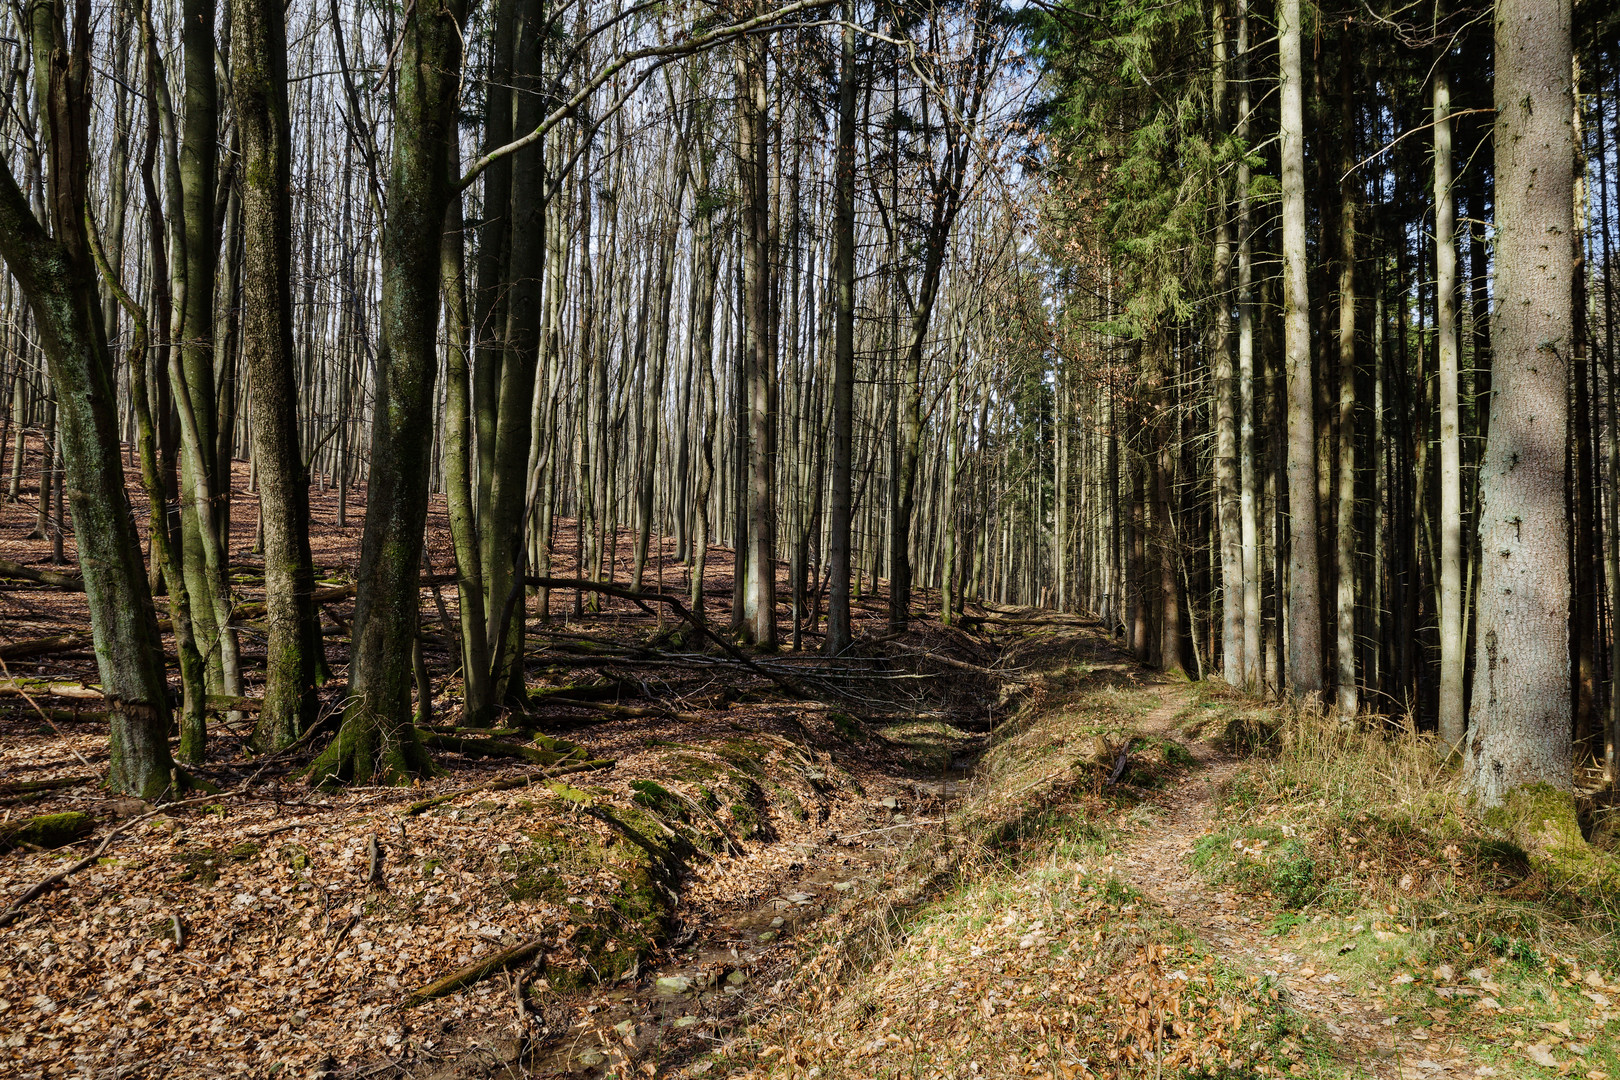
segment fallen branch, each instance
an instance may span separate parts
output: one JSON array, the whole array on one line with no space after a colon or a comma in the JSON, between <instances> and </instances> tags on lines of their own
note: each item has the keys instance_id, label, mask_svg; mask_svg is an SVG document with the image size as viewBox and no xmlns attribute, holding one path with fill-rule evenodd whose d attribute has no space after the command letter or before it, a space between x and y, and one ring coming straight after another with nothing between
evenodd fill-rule
<instances>
[{"instance_id":1,"label":"fallen branch","mask_svg":"<svg viewBox=\"0 0 1620 1080\"><path fill-rule=\"evenodd\" d=\"M97 782L97 776L67 778L63 780L37 782L29 784L0 785L0 806L20 805L38 801L50 797L55 791L70 787Z\"/></svg>"},{"instance_id":2,"label":"fallen branch","mask_svg":"<svg viewBox=\"0 0 1620 1080\"><path fill-rule=\"evenodd\" d=\"M70 591L84 592L84 582L81 576L40 569L28 566L4 559L0 559L0 577L25 580Z\"/></svg>"},{"instance_id":3,"label":"fallen branch","mask_svg":"<svg viewBox=\"0 0 1620 1080\"><path fill-rule=\"evenodd\" d=\"M94 644L91 635L87 630L12 643L0 647L0 659L19 659L82 649ZM355 583L316 589L312 601L317 604L331 603L353 597L356 591ZM241 626L245 621L260 618L266 614L266 603L256 601L238 605L232 609L230 623L234 626ZM450 575L423 576L420 583L423 587L454 580ZM172 620L159 619L158 630L164 633L172 632ZM26 567L19 568L34 573L56 577L65 577ZM5 561L0 559L0 577L12 576L5 569ZM71 588L63 583L62 588Z\"/></svg>"},{"instance_id":4,"label":"fallen branch","mask_svg":"<svg viewBox=\"0 0 1620 1080\"><path fill-rule=\"evenodd\" d=\"M585 590L629 600L650 614L654 614L647 601L662 603L670 607L675 614L749 670L771 681L793 696L799 698L814 697L795 681L773 673L761 667L735 646L713 631L705 620L691 612L679 599L669 594L633 591L619 586L579 579L543 577L526 577L525 584L532 587Z\"/></svg>"},{"instance_id":5,"label":"fallen branch","mask_svg":"<svg viewBox=\"0 0 1620 1080\"><path fill-rule=\"evenodd\" d=\"M95 782L99 777L93 776L75 776L36 781L22 781L0 784L0 796L41 793Z\"/></svg>"},{"instance_id":6,"label":"fallen branch","mask_svg":"<svg viewBox=\"0 0 1620 1080\"><path fill-rule=\"evenodd\" d=\"M110 832L90 855L66 868L41 880L23 893L4 912L0 912L0 929L10 925L28 904L70 876L96 863L114 840L136 825L148 819L184 806L205 802L213 802L247 789L245 785L230 792L221 793L215 792L168 804L127 820Z\"/></svg>"},{"instance_id":7,"label":"fallen branch","mask_svg":"<svg viewBox=\"0 0 1620 1080\"><path fill-rule=\"evenodd\" d=\"M544 948L545 938L535 938L488 958L476 962L407 994L401 1006L411 1008L457 991L530 960Z\"/></svg>"},{"instance_id":8,"label":"fallen branch","mask_svg":"<svg viewBox=\"0 0 1620 1080\"><path fill-rule=\"evenodd\" d=\"M454 800L468 794L515 789L563 776L581 772L612 768L617 762L611 759L595 759L557 767L520 777L497 780L413 803L405 809L402 816L414 816L434 807Z\"/></svg>"},{"instance_id":9,"label":"fallen branch","mask_svg":"<svg viewBox=\"0 0 1620 1080\"><path fill-rule=\"evenodd\" d=\"M899 655L937 663L953 668L967 671L1004 681L1020 682L1027 681L1008 672L1000 671L924 650L903 649L898 651Z\"/></svg>"},{"instance_id":10,"label":"fallen branch","mask_svg":"<svg viewBox=\"0 0 1620 1080\"><path fill-rule=\"evenodd\" d=\"M945 823L945 819L919 819L847 834L841 834L837 835L837 841L841 842L864 836L915 827L940 825Z\"/></svg>"}]
</instances>

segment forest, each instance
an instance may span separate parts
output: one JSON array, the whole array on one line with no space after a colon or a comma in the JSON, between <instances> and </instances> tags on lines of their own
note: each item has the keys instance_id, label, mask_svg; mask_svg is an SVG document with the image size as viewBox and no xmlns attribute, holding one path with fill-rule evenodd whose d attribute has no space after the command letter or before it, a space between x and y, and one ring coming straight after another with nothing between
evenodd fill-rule
<instances>
[{"instance_id":1,"label":"forest","mask_svg":"<svg viewBox=\"0 0 1620 1080\"><path fill-rule=\"evenodd\" d=\"M1620 251L1620 10L1599 0L926 0L10 0L0 26L0 1046L21 1075L602 1076L1461 1076L1620 1075L1620 693L1620 423L1613 260Z\"/></svg>"}]
</instances>

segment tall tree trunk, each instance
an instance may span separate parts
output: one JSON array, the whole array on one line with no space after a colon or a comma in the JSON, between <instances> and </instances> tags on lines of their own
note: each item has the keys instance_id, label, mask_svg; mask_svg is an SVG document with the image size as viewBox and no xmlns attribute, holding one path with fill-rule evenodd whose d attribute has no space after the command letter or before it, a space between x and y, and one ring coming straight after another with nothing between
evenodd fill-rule
<instances>
[{"instance_id":1,"label":"tall tree trunk","mask_svg":"<svg viewBox=\"0 0 1620 1080\"><path fill-rule=\"evenodd\" d=\"M770 256L768 108L764 42L749 40L739 46L739 183L743 189L744 251L746 409L738 414L738 422L747 426L746 474L747 478L748 553L743 628L749 640L764 652L777 649L775 606L775 507L772 444L770 299L773 287Z\"/></svg>"},{"instance_id":2,"label":"tall tree trunk","mask_svg":"<svg viewBox=\"0 0 1620 1080\"><path fill-rule=\"evenodd\" d=\"M110 726L110 783L115 790L147 799L158 797L175 782L168 742L170 715L163 651L133 515L124 488L112 375L92 256L86 233L92 39L91 0L74 0L70 40L62 2L41 0L31 8L33 37L45 41L47 95L44 99L50 233L38 221L7 166L0 162L0 255L27 297L60 406L62 442L76 542L83 574L99 674L108 707Z\"/></svg>"},{"instance_id":3,"label":"tall tree trunk","mask_svg":"<svg viewBox=\"0 0 1620 1080\"><path fill-rule=\"evenodd\" d=\"M828 656L838 656L850 646L851 533L853 444L854 336L854 244L855 127L856 123L854 0L842 0L843 19L833 226L835 291L831 485L828 552L828 611L825 650Z\"/></svg>"},{"instance_id":4,"label":"tall tree trunk","mask_svg":"<svg viewBox=\"0 0 1620 1080\"><path fill-rule=\"evenodd\" d=\"M291 138L286 76L287 53L284 6L277 0L233 0L232 33L233 91L242 148L243 310L243 350L250 381L251 430L258 483L265 569L268 635L264 699L253 738L262 749L280 749L297 739L316 716L315 682L321 667L322 642L313 599L313 575L309 537L308 477L300 446L294 347L291 271Z\"/></svg>"},{"instance_id":5,"label":"tall tree trunk","mask_svg":"<svg viewBox=\"0 0 1620 1080\"><path fill-rule=\"evenodd\" d=\"M1359 180L1355 171L1356 113L1350 78L1355 54L1354 28L1348 18L1343 25L1343 44L1339 60L1340 135L1338 369L1338 389L1336 565L1336 709L1342 717L1354 717L1358 708L1356 639L1356 507L1356 219Z\"/></svg>"},{"instance_id":6,"label":"tall tree trunk","mask_svg":"<svg viewBox=\"0 0 1620 1080\"><path fill-rule=\"evenodd\" d=\"M1279 32L1283 275L1284 349L1287 378L1287 471L1289 507L1288 678L1291 691L1302 698L1322 692L1323 682L1320 571L1317 554L1317 491L1313 379L1306 242L1303 89L1301 61L1302 20L1300 0L1279 0Z\"/></svg>"},{"instance_id":7,"label":"tall tree trunk","mask_svg":"<svg viewBox=\"0 0 1620 1080\"><path fill-rule=\"evenodd\" d=\"M1253 260L1250 207L1248 149L1250 100L1248 0L1237 0L1237 48L1239 71L1236 136L1243 155L1237 169L1238 203L1238 286L1239 452L1244 666L1241 685L1250 692L1257 692L1263 685L1261 573L1255 431L1255 407Z\"/></svg>"},{"instance_id":8,"label":"tall tree trunk","mask_svg":"<svg viewBox=\"0 0 1620 1080\"><path fill-rule=\"evenodd\" d=\"M1572 787L1568 625L1570 594L1564 448L1568 435L1569 348L1573 331L1571 250L1573 185L1571 4L1566 0L1498 0L1495 18L1496 275L1492 332L1493 407L1481 482L1482 560L1474 692L1464 755L1464 783L1484 808L1498 805L1522 788L1541 784L1566 793Z\"/></svg>"},{"instance_id":9,"label":"tall tree trunk","mask_svg":"<svg viewBox=\"0 0 1620 1080\"><path fill-rule=\"evenodd\" d=\"M309 768L315 782L401 782L432 770L412 720L413 644L418 632L419 577L427 501L436 373L440 252L446 211L452 194L447 164L456 129L464 6L461 0L418 0L400 35L396 111L387 218L383 228L381 317L383 340L378 365L368 504L357 584L348 705L337 737Z\"/></svg>"},{"instance_id":10,"label":"tall tree trunk","mask_svg":"<svg viewBox=\"0 0 1620 1080\"><path fill-rule=\"evenodd\" d=\"M1460 746L1465 730L1464 697L1465 648L1462 595L1462 557L1463 551L1459 398L1459 349L1456 323L1457 265L1449 70L1444 37L1433 79L1433 105L1436 272L1436 349L1438 358L1440 531L1439 606L1440 671L1439 675L1438 728L1440 741L1449 751ZM1444 9L1436 2L1437 37Z\"/></svg>"},{"instance_id":11,"label":"tall tree trunk","mask_svg":"<svg viewBox=\"0 0 1620 1080\"><path fill-rule=\"evenodd\" d=\"M492 651L489 657L492 702L519 705L524 701L522 655L524 631L523 572L528 460L544 294L545 242L545 140L539 139L510 155L510 205L490 208L509 222L507 264L500 288L505 320L498 353L492 350L480 359L499 367L485 407L494 409L495 425L490 455L480 457L480 483L489 474L487 514L479 518L485 598L486 638ZM511 79L515 91L512 126L514 131L532 131L544 116L541 25L545 16L541 0L514 0L514 44Z\"/></svg>"},{"instance_id":12,"label":"tall tree trunk","mask_svg":"<svg viewBox=\"0 0 1620 1080\"><path fill-rule=\"evenodd\" d=\"M472 345L468 314L464 244L465 223L461 196L453 193L448 206L441 249L441 289L446 320L446 384L444 461L447 510L456 564L463 687L463 717L468 724L482 723L492 705L491 666L485 614L481 552L475 504L473 467L476 463L471 403L470 364ZM459 174L459 156L453 146L449 154L451 172Z\"/></svg>"},{"instance_id":13,"label":"tall tree trunk","mask_svg":"<svg viewBox=\"0 0 1620 1080\"><path fill-rule=\"evenodd\" d=\"M1219 530L1222 601L1222 674L1230 686L1242 686L1245 661L1243 590L1243 543L1240 472L1235 402L1237 391L1233 371L1230 280L1231 246L1225 178L1217 182L1213 211L1215 216L1214 271L1215 315L1213 369L1216 439L1214 467ZM1213 7L1212 120L1217 133L1225 132L1227 79L1226 8L1224 0L1215 0Z\"/></svg>"},{"instance_id":14,"label":"tall tree trunk","mask_svg":"<svg viewBox=\"0 0 1620 1080\"><path fill-rule=\"evenodd\" d=\"M1145 474L1151 473L1154 496L1154 548L1157 556L1158 640L1159 667L1170 674L1185 675L1181 655L1181 616L1179 590L1179 570L1180 546L1175 523L1175 449L1173 437L1174 419L1174 356L1169 340L1162 339L1149 347L1155 355L1152 364L1157 385L1153 431L1154 444L1151 460L1145 465Z\"/></svg>"},{"instance_id":15,"label":"tall tree trunk","mask_svg":"<svg viewBox=\"0 0 1620 1080\"><path fill-rule=\"evenodd\" d=\"M171 359L171 381L185 400L178 402L182 419L180 456L182 555L194 625L205 652L210 691L239 696L241 685L235 633L229 626L229 576L217 553L224 548L217 510L223 488L215 474L217 433L213 319L218 247L215 225L218 147L218 105L214 0L184 0L183 11L184 108L180 124L177 166L181 202L169 210L183 238L182 257L170 267L183 273L184 284L178 318L178 368ZM183 734L182 758L200 761L200 733ZM195 426L194 438L185 437L186 405Z\"/></svg>"}]
</instances>

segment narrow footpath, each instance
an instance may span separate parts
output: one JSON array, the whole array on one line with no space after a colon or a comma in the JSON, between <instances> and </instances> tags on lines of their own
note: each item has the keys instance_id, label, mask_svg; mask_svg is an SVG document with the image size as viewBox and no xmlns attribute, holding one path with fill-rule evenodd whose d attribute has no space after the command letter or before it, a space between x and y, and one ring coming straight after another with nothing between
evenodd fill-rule
<instances>
[{"instance_id":1,"label":"narrow footpath","mask_svg":"<svg viewBox=\"0 0 1620 1080\"><path fill-rule=\"evenodd\" d=\"M1262 902L1208 882L1189 865L1199 838L1215 831L1218 793L1240 770L1241 760L1201 738L1189 738L1180 724L1194 700L1186 684L1151 683L1142 687L1160 700L1138 723L1137 735L1180 742L1196 761L1179 783L1153 795L1134 815L1152 822L1130 827L1112 861L1117 874L1161 906L1163 911L1200 938L1207 949L1226 964L1271 978L1284 1004L1314 1019L1342 1046L1346 1064L1364 1076L1390 1079L1497 1076L1495 1069L1478 1067L1448 1038L1411 1039L1397 1033L1395 1017L1384 1015L1377 1003L1359 995L1349 977L1280 948L1266 931L1276 914Z\"/></svg>"}]
</instances>

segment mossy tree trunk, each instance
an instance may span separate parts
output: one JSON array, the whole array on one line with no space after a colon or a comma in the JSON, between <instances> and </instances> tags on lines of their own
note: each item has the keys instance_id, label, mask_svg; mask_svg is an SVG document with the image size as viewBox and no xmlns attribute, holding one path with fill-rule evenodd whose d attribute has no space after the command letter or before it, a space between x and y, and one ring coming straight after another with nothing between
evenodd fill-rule
<instances>
[{"instance_id":1,"label":"mossy tree trunk","mask_svg":"<svg viewBox=\"0 0 1620 1080\"><path fill-rule=\"evenodd\" d=\"M68 493L99 670L111 725L110 780L115 790L145 798L158 797L172 783L173 765L167 742L170 720L162 646L131 506L125 493L114 390L92 255L85 227L90 122L91 10L90 0L73 0L71 47L62 2L42 0L33 6L34 30L51 38L46 104L50 233L34 215L8 167L0 162L0 253L30 303L57 396Z\"/></svg>"},{"instance_id":2,"label":"mossy tree trunk","mask_svg":"<svg viewBox=\"0 0 1620 1080\"><path fill-rule=\"evenodd\" d=\"M171 268L183 274L179 300L178 368L170 367L181 420L180 482L181 553L193 623L205 659L209 693L241 695L240 665L235 635L229 626L228 555L221 529L221 495L229 491L229 477L216 476L217 408L214 368L214 299L218 246L215 224L218 166L219 121L214 0L184 0L182 38L184 107L180 122L177 164L180 206L170 206L170 215L180 212L176 234L184 242ZM188 725L182 736L181 757L200 761L202 734Z\"/></svg>"},{"instance_id":3,"label":"mossy tree trunk","mask_svg":"<svg viewBox=\"0 0 1620 1080\"><path fill-rule=\"evenodd\" d=\"M428 495L437 355L441 239L452 190L447 164L455 137L465 5L459 0L418 0L401 33L388 211L382 238L382 349L379 353L368 504L359 566L350 671L350 701L337 737L310 768L315 782L402 782L432 770L412 720L413 645L418 629L419 577Z\"/></svg>"},{"instance_id":4,"label":"mossy tree trunk","mask_svg":"<svg viewBox=\"0 0 1620 1080\"><path fill-rule=\"evenodd\" d=\"M258 481L264 559L268 634L264 699L253 737L260 749L280 749L295 740L315 718L315 685L322 666L322 643L313 600L313 573L309 540L308 478L299 442L291 285L290 123L287 92L285 15L280 0L233 0L232 27L233 86L242 151L243 307L243 349L250 381L251 428Z\"/></svg>"},{"instance_id":5,"label":"mossy tree trunk","mask_svg":"<svg viewBox=\"0 0 1620 1080\"><path fill-rule=\"evenodd\" d=\"M490 674L490 704L522 705L523 594L522 590L528 459L532 436L532 410L538 362L546 253L544 139L537 140L510 155L509 206L490 209L509 225L505 238L506 262L501 288L504 321L499 350L492 350L482 358L498 372L479 411L492 407L495 425L488 456L481 455L479 476L488 479L487 503L479 519L486 624L485 639L492 651L480 660ZM542 93L542 26L545 14L542 0L514 0L512 82L515 90L512 131L531 132L548 111Z\"/></svg>"}]
</instances>

